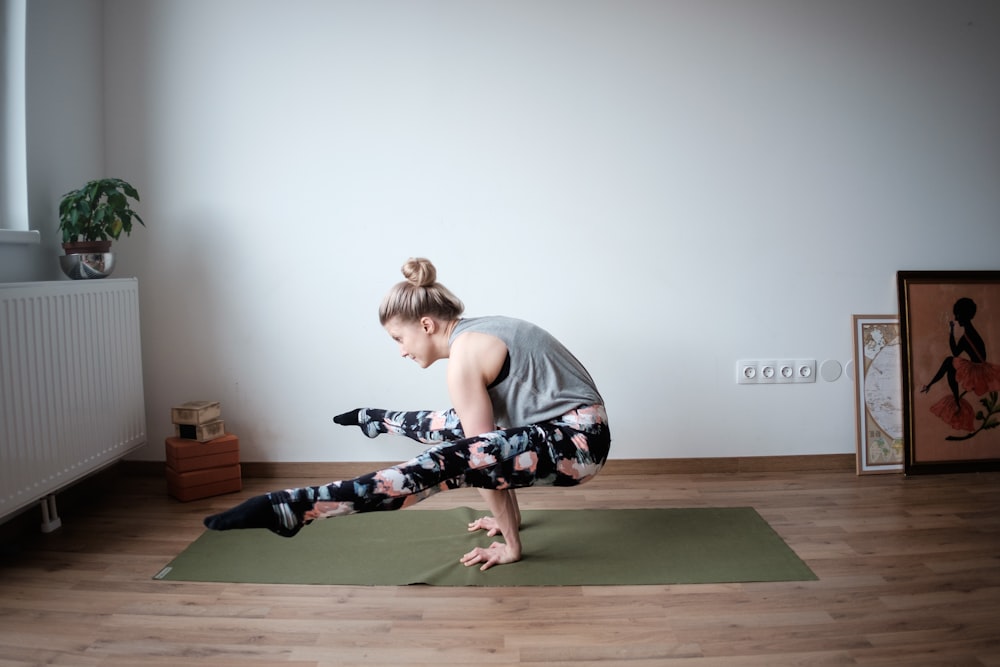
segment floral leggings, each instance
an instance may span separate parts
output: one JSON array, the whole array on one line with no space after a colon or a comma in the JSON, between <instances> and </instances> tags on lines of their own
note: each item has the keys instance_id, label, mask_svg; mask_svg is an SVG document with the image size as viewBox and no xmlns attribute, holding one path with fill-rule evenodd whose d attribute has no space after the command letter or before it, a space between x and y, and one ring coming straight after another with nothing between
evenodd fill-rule
<instances>
[{"instance_id":1,"label":"floral leggings","mask_svg":"<svg viewBox=\"0 0 1000 667\"><path fill-rule=\"evenodd\" d=\"M349 480L270 493L268 498L284 529L275 532L292 534L311 520L362 512L400 509L416 503L440 491L468 487L499 490L538 486L572 486L584 483L597 474L606 461L610 446L610 435L603 405L582 406L555 419L532 425L502 429L466 439L454 411L397 412L372 409L358 411L358 425L369 438L386 432L433 445L409 461Z\"/></svg>"}]
</instances>

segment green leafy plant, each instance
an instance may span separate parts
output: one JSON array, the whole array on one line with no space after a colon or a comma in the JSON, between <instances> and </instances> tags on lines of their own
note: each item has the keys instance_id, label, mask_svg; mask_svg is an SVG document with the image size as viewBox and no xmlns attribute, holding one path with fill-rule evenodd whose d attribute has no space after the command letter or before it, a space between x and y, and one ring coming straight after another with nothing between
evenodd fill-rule
<instances>
[{"instance_id":1,"label":"green leafy plant","mask_svg":"<svg viewBox=\"0 0 1000 667\"><path fill-rule=\"evenodd\" d=\"M130 200L139 201L139 195L136 189L126 181L114 177L90 181L80 188L67 193L62 197L59 207L59 229L62 233L63 243L106 241L117 240L121 234L130 235L134 221L146 226L137 212L133 210Z\"/></svg>"}]
</instances>

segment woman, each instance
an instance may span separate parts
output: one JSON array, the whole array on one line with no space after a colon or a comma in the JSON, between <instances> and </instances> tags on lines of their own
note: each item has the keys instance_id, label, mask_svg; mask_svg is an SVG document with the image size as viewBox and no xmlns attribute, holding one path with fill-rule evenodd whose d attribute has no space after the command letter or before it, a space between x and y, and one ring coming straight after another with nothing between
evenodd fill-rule
<instances>
[{"instance_id":1,"label":"woman","mask_svg":"<svg viewBox=\"0 0 1000 667\"><path fill-rule=\"evenodd\" d=\"M953 306L954 320L949 322L949 345L951 356L946 357L930 382L921 388L921 393L928 393L931 387L942 378L946 379L950 392L932 405L930 410L954 429L975 432L977 416L971 404L962 397L970 390L977 396L982 396L990 392L1000 391L1000 367L987 361L986 344L972 322L977 312L977 305L971 298L961 297ZM957 339L955 332L956 323L961 329L961 334Z\"/></svg>"},{"instance_id":2,"label":"woman","mask_svg":"<svg viewBox=\"0 0 1000 667\"><path fill-rule=\"evenodd\" d=\"M291 537L312 520L360 512L401 509L442 490L478 487L492 514L469 524L469 531L486 530L489 537L501 533L504 540L463 554L461 563L485 570L497 564L511 563L521 559L520 514L514 489L538 485L574 486L593 478L605 463L611 443L603 401L589 373L571 353L551 335L533 324L506 317L461 318L464 304L436 279L436 270L428 259L409 259L401 269L406 280L396 284L384 298L379 311L380 323L399 346L401 355L426 368L441 359L448 359L447 385L454 408L447 411L395 412L377 409L357 409L333 418L340 425L357 425L370 439L387 432L433 445L408 462L345 481L268 493L204 520L209 529L267 528L280 535Z\"/></svg>"}]
</instances>

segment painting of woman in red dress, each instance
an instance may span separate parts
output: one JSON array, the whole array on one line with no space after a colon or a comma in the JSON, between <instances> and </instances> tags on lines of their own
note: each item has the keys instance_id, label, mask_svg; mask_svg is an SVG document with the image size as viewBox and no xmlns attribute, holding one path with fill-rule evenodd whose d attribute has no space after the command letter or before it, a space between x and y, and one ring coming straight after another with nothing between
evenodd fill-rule
<instances>
[{"instance_id":1,"label":"painting of woman in red dress","mask_svg":"<svg viewBox=\"0 0 1000 667\"><path fill-rule=\"evenodd\" d=\"M955 302L953 309L954 319L949 322L949 344L951 355L944 359L935 375L920 391L926 394L941 378L946 380L950 392L932 405L930 410L955 430L965 432L960 436L948 436L947 440L967 440L982 430L996 427L998 423L990 418L999 410L997 397L1000 390L1000 366L988 362L985 342L972 322L977 312L977 305L971 298L963 297ZM987 412L977 411L966 396L970 393L976 397L984 397L979 402ZM960 334L956 334L956 327L960 329Z\"/></svg>"}]
</instances>

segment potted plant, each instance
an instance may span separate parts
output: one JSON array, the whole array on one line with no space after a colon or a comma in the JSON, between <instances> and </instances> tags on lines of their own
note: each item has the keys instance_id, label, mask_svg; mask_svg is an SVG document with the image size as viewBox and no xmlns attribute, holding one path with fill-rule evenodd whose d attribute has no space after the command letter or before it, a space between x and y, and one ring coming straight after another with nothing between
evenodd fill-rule
<instances>
[{"instance_id":1,"label":"potted plant","mask_svg":"<svg viewBox=\"0 0 1000 667\"><path fill-rule=\"evenodd\" d=\"M139 195L136 189L124 180L114 177L90 181L80 188L65 194L59 204L59 229L62 233L63 246L67 254L93 254L109 252L112 240L117 240L121 234L130 235L134 220L145 226L141 217L132 209L130 200L139 201Z\"/></svg>"}]
</instances>

